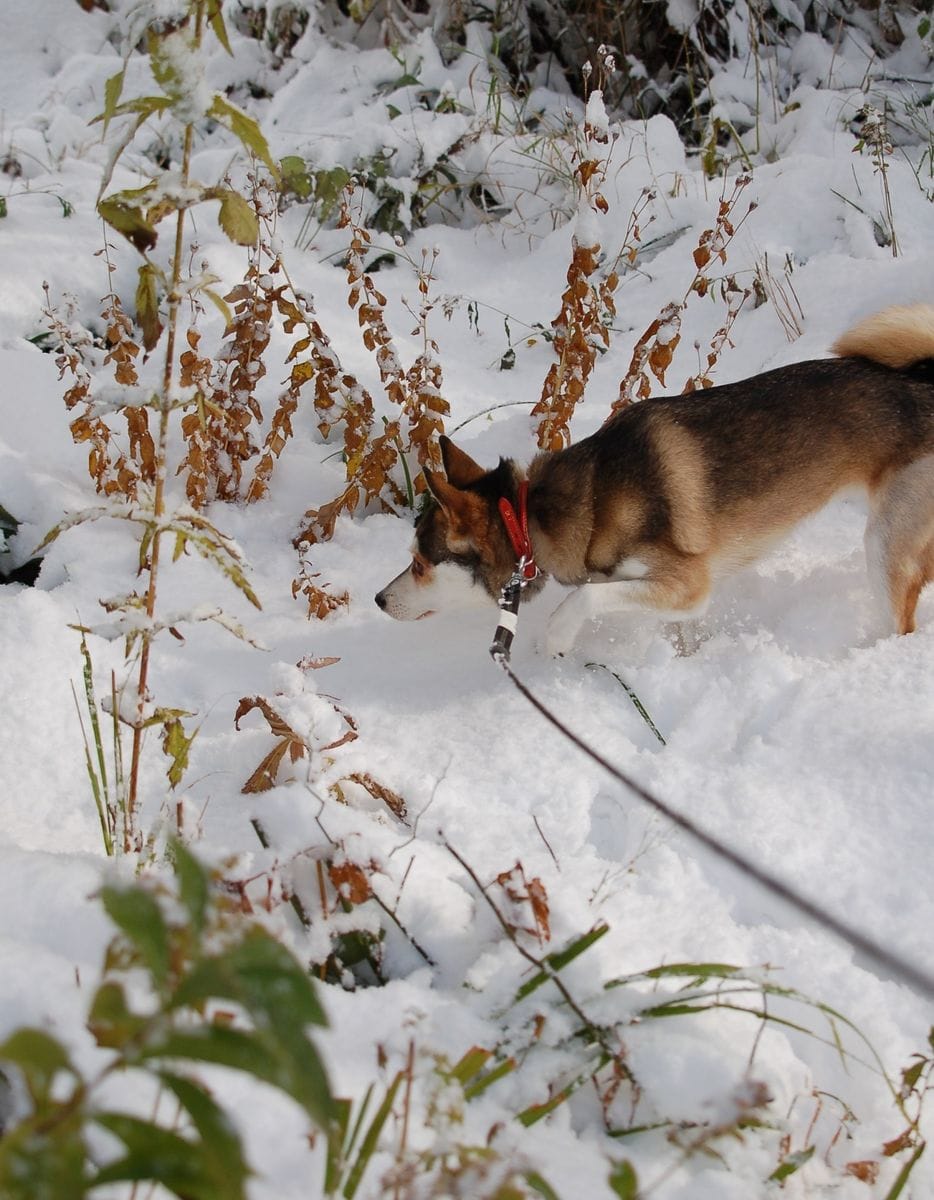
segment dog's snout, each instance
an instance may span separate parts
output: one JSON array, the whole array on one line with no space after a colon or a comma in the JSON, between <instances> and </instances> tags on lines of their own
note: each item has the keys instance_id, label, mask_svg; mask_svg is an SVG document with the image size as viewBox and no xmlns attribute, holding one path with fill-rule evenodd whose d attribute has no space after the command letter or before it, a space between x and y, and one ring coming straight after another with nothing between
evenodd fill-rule
<instances>
[{"instance_id":1,"label":"dog's snout","mask_svg":"<svg viewBox=\"0 0 934 1200\"><path fill-rule=\"evenodd\" d=\"M387 600L384 592L380 591L374 596L375 602L380 609L385 610L387 604Z\"/></svg>"}]
</instances>

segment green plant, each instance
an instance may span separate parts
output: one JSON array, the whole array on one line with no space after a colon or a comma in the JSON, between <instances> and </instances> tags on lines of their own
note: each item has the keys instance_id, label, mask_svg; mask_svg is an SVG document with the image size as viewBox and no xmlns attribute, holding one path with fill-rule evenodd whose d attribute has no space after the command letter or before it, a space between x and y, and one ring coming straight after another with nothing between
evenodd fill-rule
<instances>
[{"instance_id":1,"label":"green plant","mask_svg":"<svg viewBox=\"0 0 934 1200\"><path fill-rule=\"evenodd\" d=\"M26 1111L4 1131L0 1144L0 1192L6 1200L79 1199L106 1184L152 1182L182 1200L242 1200L251 1172L235 1125L214 1093L195 1072L221 1067L250 1075L289 1096L318 1128L328 1130L337 1114L324 1068L306 1028L327 1023L312 983L301 965L264 929L244 922L219 900L210 875L180 842L170 846L175 875L174 889L151 880L103 888L101 901L119 931L107 952L104 977L91 1002L87 1024L100 1050L102 1065L94 1076L85 1075L59 1040L39 1028L19 1028L0 1045L0 1061L22 1081ZM114 1081L125 1077L174 1117L141 1118L133 1108L113 1107ZM107 1155L98 1134L103 1129L123 1145L119 1153Z\"/></svg>"},{"instance_id":2,"label":"green plant","mask_svg":"<svg viewBox=\"0 0 934 1200\"><path fill-rule=\"evenodd\" d=\"M879 176L882 191L884 227L886 241L891 247L893 258L899 254L891 193L888 176L888 160L893 151L888 128L887 106L882 111L869 104L863 106L858 115L861 122L860 135L853 151L860 153L865 149L869 150L875 173Z\"/></svg>"},{"instance_id":3,"label":"green plant","mask_svg":"<svg viewBox=\"0 0 934 1200\"><path fill-rule=\"evenodd\" d=\"M119 807L121 829L113 844L128 853L142 849L140 773L145 732L156 727L169 760L168 781L174 789L185 768L194 734L185 731L183 710L153 705L149 681L152 640L167 628L155 613L167 537L175 560L192 551L213 565L255 606L259 606L235 546L208 520L186 505L172 509L168 497L170 423L174 413L193 408L202 419L182 428L193 439L205 422L205 404L220 426L207 431L232 445L240 435L237 412L221 404L220 387L205 396L206 380L197 371L198 330L182 321L184 304L196 314L202 296L230 315L225 302L214 292L210 273L186 265L186 217L194 203L217 202L220 228L234 243L253 246L258 236L258 220L252 203L225 183L209 186L191 180L190 165L198 123L207 118L227 127L248 153L262 160L273 175L278 172L257 124L221 94L204 92L202 44L209 30L228 51L229 45L219 0L187 0L181 20L169 25L154 20L145 31L150 67L158 92L124 100L125 67L107 81L101 123L105 137L116 122L124 125L103 181L98 208L102 219L142 255L135 300L135 323L111 286L103 312L106 328L103 359L90 338L75 338L70 325L49 305L48 314L60 342L59 365L75 379L65 398L69 408L84 408L71 425L75 440L90 443L89 473L109 503L69 516L47 535L43 547L75 525L108 517L127 522L138 534L141 587L104 605L114 618L111 636L124 635L126 668L114 709L131 732L124 802ZM180 136L181 156L177 174L166 171L141 187L104 195L117 162L147 121L173 123ZM110 365L123 401L101 400L94 388L97 370ZM155 378L142 380L137 363L142 350L153 356L159 350L162 368ZM246 636L238 624L219 610L191 618L213 620L239 636ZM167 258L157 253L161 223L172 219L174 228ZM111 422L114 409L127 421L128 449L122 449ZM104 247L109 276L113 271L109 247ZM222 460L207 452L207 469Z\"/></svg>"}]
</instances>

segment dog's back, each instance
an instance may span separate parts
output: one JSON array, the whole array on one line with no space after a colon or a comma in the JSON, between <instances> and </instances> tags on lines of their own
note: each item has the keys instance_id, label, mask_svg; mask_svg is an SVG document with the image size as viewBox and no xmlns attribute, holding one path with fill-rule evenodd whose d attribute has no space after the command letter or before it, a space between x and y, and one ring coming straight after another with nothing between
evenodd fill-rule
<instances>
[{"instance_id":1,"label":"dog's back","mask_svg":"<svg viewBox=\"0 0 934 1200\"><path fill-rule=\"evenodd\" d=\"M822 506L837 492L856 486L868 490L873 508L866 539L871 571L888 593L900 630L911 629L917 593L934 572L934 309L921 307L880 313L842 337L834 348L841 357L797 363L743 381L684 396L663 397L630 406L593 435L558 455L539 457L530 469L531 505L549 556L557 562L559 579L619 578L621 563L651 564L650 576L663 555L666 571L704 560L704 581L691 591L709 590L709 582L758 556L793 525ZM586 520L581 510L581 493L590 496Z\"/></svg>"}]
</instances>

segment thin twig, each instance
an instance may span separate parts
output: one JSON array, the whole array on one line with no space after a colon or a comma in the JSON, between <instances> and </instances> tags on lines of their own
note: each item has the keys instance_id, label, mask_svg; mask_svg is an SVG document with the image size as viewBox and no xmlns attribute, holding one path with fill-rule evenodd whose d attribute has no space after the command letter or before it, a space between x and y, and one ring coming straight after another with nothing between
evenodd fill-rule
<instances>
[{"instance_id":1,"label":"thin twig","mask_svg":"<svg viewBox=\"0 0 934 1200\"><path fill-rule=\"evenodd\" d=\"M370 896L381 910L394 922L403 935L428 965L435 968L438 964L424 949L415 938L405 927L394 910L385 903L371 887Z\"/></svg>"},{"instance_id":2,"label":"thin twig","mask_svg":"<svg viewBox=\"0 0 934 1200\"><path fill-rule=\"evenodd\" d=\"M540 973L553 982L567 1005L581 1023L582 1028L590 1031L610 1061L619 1058L620 1052L609 1044L605 1032L590 1019L576 1001L559 975L550 965L546 958L537 957L519 942L514 929L510 926L470 865L451 845L444 836L443 832L438 830L443 845L469 876L489 906L504 932L520 955Z\"/></svg>"},{"instance_id":3,"label":"thin twig","mask_svg":"<svg viewBox=\"0 0 934 1200\"><path fill-rule=\"evenodd\" d=\"M541 838L553 860L557 870L560 872L560 865L554 851L544 833L539 822L537 815L533 813L533 821L538 832Z\"/></svg>"}]
</instances>

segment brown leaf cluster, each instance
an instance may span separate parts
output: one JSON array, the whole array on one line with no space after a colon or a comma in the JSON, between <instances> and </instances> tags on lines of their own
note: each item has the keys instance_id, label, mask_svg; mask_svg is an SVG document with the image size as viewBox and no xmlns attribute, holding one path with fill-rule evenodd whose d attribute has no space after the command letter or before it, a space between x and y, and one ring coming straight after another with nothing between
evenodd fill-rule
<instances>
[{"instance_id":1,"label":"brown leaf cluster","mask_svg":"<svg viewBox=\"0 0 934 1200\"><path fill-rule=\"evenodd\" d=\"M371 396L353 375L342 371L338 357L318 324L296 314L294 320L303 319L309 332L292 350L309 353L309 362L300 364L300 385L316 375L315 408L321 418L319 428L326 437L338 421L343 423L347 485L331 501L307 512L295 544L303 555L316 541L331 538L338 516L375 504L383 511L394 512L407 499L396 473L401 459L413 452L420 466L440 466L439 439L449 407L442 394L443 383L437 343L427 334L427 320L433 304L430 298L431 265L424 264L418 275L420 303L414 335L422 335L423 348L408 371L404 372L385 318L387 300L363 265L373 236L352 213L348 196L343 197L339 226L351 231L347 262L348 304L356 311L365 347L374 354L380 379L388 399L400 409L400 418L384 420L381 432L376 432L375 407ZM323 595L306 565L292 589L307 596L311 615L325 616L337 606L328 592ZM412 485L416 493L425 487L421 475Z\"/></svg>"},{"instance_id":2,"label":"brown leaf cluster","mask_svg":"<svg viewBox=\"0 0 934 1200\"><path fill-rule=\"evenodd\" d=\"M620 386L618 398L611 411L616 412L636 399L645 399L651 394L652 386L648 373L652 373L664 387L665 373L671 362L680 339L681 317L684 303L670 302L644 332L634 348L629 368Z\"/></svg>"},{"instance_id":3,"label":"brown leaf cluster","mask_svg":"<svg viewBox=\"0 0 934 1200\"><path fill-rule=\"evenodd\" d=\"M430 264L425 250L421 269L418 273L418 287L420 302L417 316L418 324L412 336L421 336L423 349L405 375L406 392L404 411L408 421L408 449L414 451L420 466L438 470L441 466L439 437L444 433L444 418L450 411L448 402L443 397L443 378L437 341L428 335L428 317L434 306L430 293L430 287L437 250L433 253ZM423 473L418 475L415 485L416 492L423 491L426 485Z\"/></svg>"},{"instance_id":4,"label":"brown leaf cluster","mask_svg":"<svg viewBox=\"0 0 934 1200\"><path fill-rule=\"evenodd\" d=\"M742 193L751 181L751 176L740 176L735 182L731 195L720 200L714 226L702 232L693 254L695 273L682 299L668 303L637 341L626 376L621 381L617 398L611 409L610 417L635 401L649 398L653 389L650 373L664 386L666 373L680 340L682 315L692 295L706 296L715 284L708 270L726 263L728 247L738 228L755 207L755 201L750 204L740 221L734 224L732 218ZM719 282L728 304L728 314L712 341L706 367L686 383L684 391L713 386L709 374L729 340L729 334L749 291L738 288L730 276Z\"/></svg>"},{"instance_id":5,"label":"brown leaf cluster","mask_svg":"<svg viewBox=\"0 0 934 1200\"><path fill-rule=\"evenodd\" d=\"M240 720L253 709L259 709L265 718L273 735L277 739L271 750L267 753L242 787L241 793L252 794L269 790L275 786L279 768L286 755L293 764L311 752L305 741L263 697L242 697L235 713L235 729L240 730Z\"/></svg>"},{"instance_id":6,"label":"brown leaf cluster","mask_svg":"<svg viewBox=\"0 0 934 1200\"><path fill-rule=\"evenodd\" d=\"M269 343L274 301L270 276L261 269L259 247L253 253L244 279L223 297L233 310L215 364L197 356L197 342L192 343L193 330L189 330L189 349L182 357L182 382L196 387L199 405L182 419L182 429L189 449L180 469L187 469L186 492L196 508L212 500L234 501L242 496L243 465L259 451L251 431L263 418L255 392L259 383L267 372L264 356Z\"/></svg>"},{"instance_id":7,"label":"brown leaf cluster","mask_svg":"<svg viewBox=\"0 0 934 1200\"><path fill-rule=\"evenodd\" d=\"M622 248L611 267L598 270L601 245L583 245L575 237L559 312L552 322L552 343L556 358L548 370L539 399L531 414L540 418L537 429L537 443L544 449L556 451L570 444L570 422L576 407L582 400L598 354L609 346L610 327L616 314L615 293L619 284L618 268L625 257L630 263L634 261L641 236L639 220L652 195L646 190L633 210ZM603 130L585 121L583 128L583 144L575 170L581 196L595 213L607 214L609 205L598 188L606 175L609 137Z\"/></svg>"},{"instance_id":8,"label":"brown leaf cluster","mask_svg":"<svg viewBox=\"0 0 934 1200\"><path fill-rule=\"evenodd\" d=\"M539 400L532 410L532 415L540 417L537 433L538 446L553 451L561 449L570 443L569 423L577 404L581 401L600 346L605 348L609 343L609 335L603 314L615 315L614 292L619 280L614 271L596 286L591 281L598 268L599 245L581 246L575 239L559 313L552 322L553 341L556 357L547 374Z\"/></svg>"},{"instance_id":9,"label":"brown leaf cluster","mask_svg":"<svg viewBox=\"0 0 934 1200\"><path fill-rule=\"evenodd\" d=\"M242 697L235 714L235 726L239 731L241 718L256 708L264 715L273 736L278 740L240 790L246 794L268 791L275 786L279 768L287 753L292 764L303 758L311 756L313 752L321 754L334 750L357 739L358 733L356 721L337 701L329 701L344 723L344 732L337 738L325 745L314 747L291 727L276 709L264 697Z\"/></svg>"},{"instance_id":10,"label":"brown leaf cluster","mask_svg":"<svg viewBox=\"0 0 934 1200\"><path fill-rule=\"evenodd\" d=\"M517 861L513 868L498 875L495 881L501 888L515 909L527 913L526 917L516 915L514 924L510 923L510 928L515 932L522 932L535 937L541 945L550 940L550 913L546 889L538 877L528 879L521 862ZM524 919L530 923L522 923Z\"/></svg>"},{"instance_id":11,"label":"brown leaf cluster","mask_svg":"<svg viewBox=\"0 0 934 1200\"><path fill-rule=\"evenodd\" d=\"M440 466L439 436L444 432L443 418L449 411L449 406L442 394L443 380L437 342L428 335L428 318L434 306L430 293L436 254L425 252L417 277L419 304L413 336L422 338L422 350L408 371L404 371L385 317L386 299L365 269L364 259L372 243L372 235L353 214L349 195L343 198L339 227L350 230L350 243L347 260L348 304L357 311L364 344L375 356L381 382L389 400L401 409L402 421L397 424L393 440L397 454L414 453L420 467L429 466L436 469ZM425 488L421 477L416 484L416 491ZM400 442L403 422L405 433L404 445Z\"/></svg>"},{"instance_id":12,"label":"brown leaf cluster","mask_svg":"<svg viewBox=\"0 0 934 1200\"><path fill-rule=\"evenodd\" d=\"M333 612L349 604L350 597L347 591L336 593L330 591L327 583L320 582L320 573L313 571L307 555L308 543L298 543L299 567L296 577L292 583L292 595L297 599L299 595L304 597L308 606L308 616L323 620Z\"/></svg>"},{"instance_id":13,"label":"brown leaf cluster","mask_svg":"<svg viewBox=\"0 0 934 1200\"><path fill-rule=\"evenodd\" d=\"M59 344L55 359L61 380L69 373L73 381L63 396L69 412L83 404L85 410L71 420L70 429L75 444L88 443L88 470L98 492L107 496L121 495L134 500L141 482L153 482L155 475L155 446L149 430L147 409L133 403L122 408L128 436L128 446L124 449L109 421L97 411L91 392L93 370L99 366L94 343L89 333L74 322L74 310L69 306L63 315L51 304L47 286L45 315ZM105 299L102 315L105 323L105 347L101 366L111 366L117 383L130 388L139 383L135 363L141 348L135 337L135 327L116 294L110 293Z\"/></svg>"},{"instance_id":14,"label":"brown leaf cluster","mask_svg":"<svg viewBox=\"0 0 934 1200\"><path fill-rule=\"evenodd\" d=\"M706 389L714 386L710 373L714 368L725 346L733 346L730 336L734 324L747 299L753 294L753 287L744 288L737 284L734 276L728 276L722 283L722 295L727 305L727 311L723 321L712 337L704 366L693 376L686 381L682 391L687 394L699 389Z\"/></svg>"}]
</instances>

